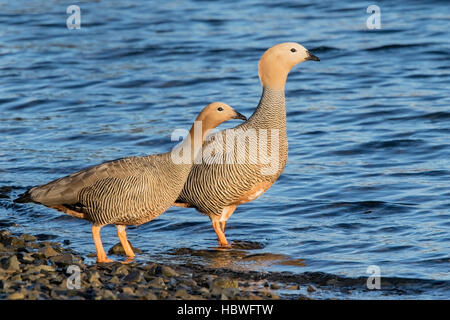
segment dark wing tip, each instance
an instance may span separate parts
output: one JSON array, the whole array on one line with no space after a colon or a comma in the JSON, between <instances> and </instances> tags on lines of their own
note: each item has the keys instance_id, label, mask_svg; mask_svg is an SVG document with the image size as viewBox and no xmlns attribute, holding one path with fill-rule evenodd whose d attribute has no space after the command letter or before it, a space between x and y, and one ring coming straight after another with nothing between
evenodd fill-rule
<instances>
[{"instance_id":1,"label":"dark wing tip","mask_svg":"<svg viewBox=\"0 0 450 320\"><path fill-rule=\"evenodd\" d=\"M31 202L33 201L29 192L30 191L28 191L21 195L17 198L12 201L15 203L24 203Z\"/></svg>"}]
</instances>

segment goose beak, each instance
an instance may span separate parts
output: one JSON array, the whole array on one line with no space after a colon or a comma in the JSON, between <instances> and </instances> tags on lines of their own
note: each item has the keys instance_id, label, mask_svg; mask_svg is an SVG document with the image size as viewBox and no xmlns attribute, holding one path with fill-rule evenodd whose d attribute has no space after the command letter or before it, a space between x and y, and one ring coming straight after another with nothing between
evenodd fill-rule
<instances>
[{"instance_id":1,"label":"goose beak","mask_svg":"<svg viewBox=\"0 0 450 320\"><path fill-rule=\"evenodd\" d=\"M235 112L235 117L234 115L233 119L239 119L245 121L248 119L242 114L236 111Z\"/></svg>"},{"instance_id":2,"label":"goose beak","mask_svg":"<svg viewBox=\"0 0 450 320\"><path fill-rule=\"evenodd\" d=\"M316 56L308 51L308 58L307 56L306 60L319 61L321 60Z\"/></svg>"}]
</instances>

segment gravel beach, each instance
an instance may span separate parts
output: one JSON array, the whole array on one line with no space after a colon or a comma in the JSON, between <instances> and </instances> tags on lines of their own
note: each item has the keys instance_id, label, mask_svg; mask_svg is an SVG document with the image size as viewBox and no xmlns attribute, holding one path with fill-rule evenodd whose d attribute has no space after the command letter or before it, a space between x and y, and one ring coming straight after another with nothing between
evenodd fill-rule
<instances>
[{"instance_id":1,"label":"gravel beach","mask_svg":"<svg viewBox=\"0 0 450 320\"><path fill-rule=\"evenodd\" d=\"M275 300L352 299L380 298L384 299L413 298L422 292L433 290L436 296L443 296L448 293L449 283L445 281L384 277L382 281L382 290L369 290L366 285L367 277L350 278L319 272L292 273L288 272L273 272L210 267L200 264L187 262L179 264L161 263L156 261L136 262L125 264L118 262L105 264L85 263L84 258L75 252L65 244L43 240L42 235L20 234L13 234L8 230L0 230L0 300L65 300L69 299L76 300ZM117 260L123 259L123 250L119 244L108 250L111 257Z\"/></svg>"},{"instance_id":2,"label":"gravel beach","mask_svg":"<svg viewBox=\"0 0 450 320\"><path fill-rule=\"evenodd\" d=\"M285 284L265 279L263 275L257 272L248 274L224 270L210 269L197 265L170 265L153 262L123 264L119 263L86 265L80 255L56 242L40 241L31 234L13 235L7 230L0 230L0 299L38 299L117 300L152 300L161 299L206 300L217 299L226 300L231 299L238 300L243 299L256 300L277 299L289 297L293 299L309 299L302 294L280 295L277 290L282 289L299 291L299 284ZM120 255L121 247L115 246L111 251ZM312 286L304 288L309 292L315 291Z\"/></svg>"}]
</instances>

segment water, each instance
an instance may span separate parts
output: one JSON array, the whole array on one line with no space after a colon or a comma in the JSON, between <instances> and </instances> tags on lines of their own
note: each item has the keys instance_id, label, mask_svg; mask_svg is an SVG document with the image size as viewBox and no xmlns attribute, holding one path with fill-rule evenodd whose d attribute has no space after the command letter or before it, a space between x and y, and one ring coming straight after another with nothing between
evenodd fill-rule
<instances>
[{"instance_id":1,"label":"water","mask_svg":"<svg viewBox=\"0 0 450 320\"><path fill-rule=\"evenodd\" d=\"M128 231L130 241L145 252L138 259L166 259L185 263L193 261L206 264L298 273L319 271L346 277L366 277L368 265L379 265L383 276L424 280L450 280L450 155L449 42L450 8L445 1L381 2L381 30L367 30L366 25L368 2L279 2L272 4L254 0L213 3L203 1L171 2L104 1L81 2L81 30L67 30L66 23L68 1L0 1L0 188L4 189L0 203L0 223L14 231L51 235L58 241L68 239L72 248L85 255L94 251L89 224L38 205L13 205L11 199L31 186L44 183L90 165L125 156L150 154L169 150L174 143L169 139L173 129L187 129L198 111L210 101L224 101L249 117L257 105L261 92L257 74L257 61L265 49L279 42L298 41L322 59L320 63L306 62L296 67L290 75L286 86L289 151L289 159L283 175L272 188L256 201L240 206L228 223L227 235L230 241L254 241L260 249L244 250L245 260L241 255L211 258L196 253L211 250L217 242L208 218L190 209L172 208L156 220ZM430 288L411 298L450 298L450 286L438 295ZM117 243L114 227L105 227L102 234L105 248ZM262 262L250 256L263 253L272 254ZM229 122L220 127L227 128L239 123Z\"/></svg>"}]
</instances>

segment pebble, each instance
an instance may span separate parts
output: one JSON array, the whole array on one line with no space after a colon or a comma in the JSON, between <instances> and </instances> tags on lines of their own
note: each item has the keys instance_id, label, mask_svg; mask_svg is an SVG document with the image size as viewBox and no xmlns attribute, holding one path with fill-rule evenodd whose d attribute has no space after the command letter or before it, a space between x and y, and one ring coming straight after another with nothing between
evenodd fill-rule
<instances>
[{"instance_id":1,"label":"pebble","mask_svg":"<svg viewBox=\"0 0 450 320\"><path fill-rule=\"evenodd\" d=\"M128 267L125 265L121 265L115 269L113 273L115 275L128 275L129 271L128 272Z\"/></svg>"},{"instance_id":2,"label":"pebble","mask_svg":"<svg viewBox=\"0 0 450 320\"><path fill-rule=\"evenodd\" d=\"M307 289L307 292L311 293L317 291L317 290L314 286L310 285L309 285Z\"/></svg>"},{"instance_id":3,"label":"pebble","mask_svg":"<svg viewBox=\"0 0 450 320\"><path fill-rule=\"evenodd\" d=\"M108 252L108 254L114 254L124 256L126 256L124 249L120 242L119 242L111 248ZM129 241L128 241L134 252L134 253L139 254L143 252L140 249L133 247Z\"/></svg>"},{"instance_id":4,"label":"pebble","mask_svg":"<svg viewBox=\"0 0 450 320\"><path fill-rule=\"evenodd\" d=\"M270 286L271 289L276 290L280 289L281 287L281 285L277 283L272 283Z\"/></svg>"},{"instance_id":5,"label":"pebble","mask_svg":"<svg viewBox=\"0 0 450 320\"><path fill-rule=\"evenodd\" d=\"M76 257L69 253L64 253L66 254L59 254L51 257L50 260L51 261L56 264L65 265L70 265L80 263L81 261L82 260L77 257Z\"/></svg>"},{"instance_id":6,"label":"pebble","mask_svg":"<svg viewBox=\"0 0 450 320\"><path fill-rule=\"evenodd\" d=\"M16 292L11 294L6 298L9 300L21 300L25 299L25 295L22 293L20 292Z\"/></svg>"},{"instance_id":7,"label":"pebble","mask_svg":"<svg viewBox=\"0 0 450 320\"><path fill-rule=\"evenodd\" d=\"M225 292L225 289L238 289L238 282L239 281L228 278L215 278L210 284L211 294L217 296L217 295L221 296L221 295L229 293L230 291Z\"/></svg>"},{"instance_id":8,"label":"pebble","mask_svg":"<svg viewBox=\"0 0 450 320\"><path fill-rule=\"evenodd\" d=\"M50 246L46 246L44 247L39 249L39 252L42 253L45 258L48 258L53 257L58 255L58 252Z\"/></svg>"},{"instance_id":9,"label":"pebble","mask_svg":"<svg viewBox=\"0 0 450 320\"><path fill-rule=\"evenodd\" d=\"M152 288L158 288L162 289L166 288L166 286L162 278L160 277L156 277L148 283L148 286Z\"/></svg>"},{"instance_id":10,"label":"pebble","mask_svg":"<svg viewBox=\"0 0 450 320\"><path fill-rule=\"evenodd\" d=\"M186 289L182 288L183 289L179 289L175 292L174 297L183 299L184 300L188 300L192 297L191 296L187 291Z\"/></svg>"},{"instance_id":11,"label":"pebble","mask_svg":"<svg viewBox=\"0 0 450 320\"><path fill-rule=\"evenodd\" d=\"M122 278L123 282L139 283L145 282L145 280L141 271L132 271L127 275Z\"/></svg>"},{"instance_id":12,"label":"pebble","mask_svg":"<svg viewBox=\"0 0 450 320\"><path fill-rule=\"evenodd\" d=\"M20 269L20 264L16 255L14 255L10 257L4 260L4 261L2 264L2 268L5 270L9 272L19 271Z\"/></svg>"},{"instance_id":13,"label":"pebble","mask_svg":"<svg viewBox=\"0 0 450 320\"><path fill-rule=\"evenodd\" d=\"M292 285L288 286L284 289L291 290L299 290L300 288L301 287L297 284Z\"/></svg>"},{"instance_id":14,"label":"pebble","mask_svg":"<svg viewBox=\"0 0 450 320\"><path fill-rule=\"evenodd\" d=\"M155 274L162 275L169 278L172 277L178 277L179 275L180 274L170 267L166 266L158 266L157 268L156 266Z\"/></svg>"},{"instance_id":15,"label":"pebble","mask_svg":"<svg viewBox=\"0 0 450 320\"><path fill-rule=\"evenodd\" d=\"M20 236L20 240L21 239L27 242L33 242L37 240L38 239L34 236L29 234L23 234Z\"/></svg>"},{"instance_id":16,"label":"pebble","mask_svg":"<svg viewBox=\"0 0 450 320\"><path fill-rule=\"evenodd\" d=\"M18 255L20 262L24 263L29 264L33 263L35 259L34 258L32 254L33 253L28 253L22 252Z\"/></svg>"},{"instance_id":17,"label":"pebble","mask_svg":"<svg viewBox=\"0 0 450 320\"><path fill-rule=\"evenodd\" d=\"M108 289L102 291L102 298L108 300L116 300L117 298L115 294L110 290L106 290Z\"/></svg>"},{"instance_id":18,"label":"pebble","mask_svg":"<svg viewBox=\"0 0 450 320\"><path fill-rule=\"evenodd\" d=\"M129 295L133 295L134 293L134 289L130 287L123 287L122 290L123 293Z\"/></svg>"}]
</instances>

